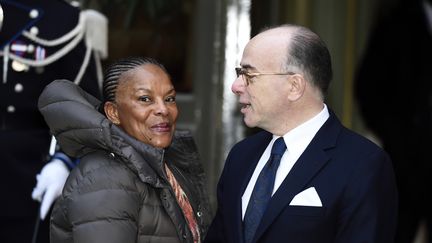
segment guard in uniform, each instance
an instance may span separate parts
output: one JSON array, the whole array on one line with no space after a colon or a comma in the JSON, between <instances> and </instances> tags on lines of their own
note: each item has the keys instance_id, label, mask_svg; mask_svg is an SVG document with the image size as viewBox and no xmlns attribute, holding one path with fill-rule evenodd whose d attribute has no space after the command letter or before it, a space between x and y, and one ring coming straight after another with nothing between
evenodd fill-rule
<instances>
[{"instance_id":1,"label":"guard in uniform","mask_svg":"<svg viewBox=\"0 0 432 243\"><path fill-rule=\"evenodd\" d=\"M49 169L45 168L52 163L48 158L51 136L45 123L37 108L38 96L48 83L56 79L67 79L78 84L96 97L100 97L102 77L100 59L107 57L107 21L104 16L93 10L83 11L67 2L60 0L0 0L2 23L0 31L0 161L1 165L0 176L0 189L2 196L0 202L0 243L31 242L39 212L40 204L31 198L32 190L36 183L35 176L42 170L37 180L44 180L47 175L60 174L54 171L52 165ZM48 219L40 223L37 242L49 242ZM72 159L59 152L54 156L56 161L68 162ZM36 197L40 199L48 186L45 182L41 193Z\"/></svg>"}]
</instances>

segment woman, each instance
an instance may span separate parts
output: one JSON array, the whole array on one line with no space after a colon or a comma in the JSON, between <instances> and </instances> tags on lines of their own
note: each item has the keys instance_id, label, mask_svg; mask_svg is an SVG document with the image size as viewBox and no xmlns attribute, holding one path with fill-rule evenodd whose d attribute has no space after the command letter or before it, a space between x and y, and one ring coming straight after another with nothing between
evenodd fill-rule
<instances>
[{"instance_id":1,"label":"woman","mask_svg":"<svg viewBox=\"0 0 432 243\"><path fill-rule=\"evenodd\" d=\"M39 100L39 108L64 151L71 156L80 158L80 164L73 169L65 185L62 195L56 203L51 216L51 242L90 242L124 242L200 242L203 238L211 218L208 202L205 192L204 174L199 162L198 154L191 136L184 132L174 132L178 113L175 98L176 94L169 75L163 66L152 58L128 58L117 62L108 68L103 85L103 101L100 112L95 108L100 102L70 82L66 81L56 81L46 87Z\"/></svg>"}]
</instances>

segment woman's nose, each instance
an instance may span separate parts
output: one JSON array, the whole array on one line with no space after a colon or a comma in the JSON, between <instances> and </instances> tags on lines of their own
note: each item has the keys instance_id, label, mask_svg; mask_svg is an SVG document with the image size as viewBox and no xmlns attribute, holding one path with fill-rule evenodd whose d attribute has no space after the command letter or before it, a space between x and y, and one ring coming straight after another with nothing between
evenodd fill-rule
<instances>
[{"instance_id":1,"label":"woman's nose","mask_svg":"<svg viewBox=\"0 0 432 243\"><path fill-rule=\"evenodd\" d=\"M164 101L160 101L156 103L155 113L158 115L167 115L168 113L168 108Z\"/></svg>"}]
</instances>

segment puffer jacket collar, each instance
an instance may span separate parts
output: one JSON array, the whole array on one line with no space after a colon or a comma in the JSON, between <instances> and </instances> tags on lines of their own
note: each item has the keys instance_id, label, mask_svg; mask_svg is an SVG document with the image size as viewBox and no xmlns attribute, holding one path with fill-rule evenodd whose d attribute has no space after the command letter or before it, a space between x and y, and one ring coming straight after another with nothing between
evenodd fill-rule
<instances>
[{"instance_id":1,"label":"puffer jacket collar","mask_svg":"<svg viewBox=\"0 0 432 243\"><path fill-rule=\"evenodd\" d=\"M128 135L121 129L112 123L102 114L97 109L101 102L68 80L56 80L49 84L42 93L39 99L38 106L53 134L56 138L64 151L71 156L79 158L88 153L93 151L102 149L113 153L112 155L120 157L124 164L137 173L142 181L150 184L156 187L163 187L167 184L159 178L166 178L163 168L163 164L165 151L143 143Z\"/></svg>"},{"instance_id":2,"label":"puffer jacket collar","mask_svg":"<svg viewBox=\"0 0 432 243\"><path fill-rule=\"evenodd\" d=\"M164 149L158 149L138 141L124 132L123 130L116 126L111 124L110 128L112 145L113 145L111 150L116 156L120 156L121 160L130 168L138 173L138 175L143 182L150 184L155 187L163 187L167 184L159 178L166 178L163 168L163 164L165 151ZM146 160L146 164L142 162Z\"/></svg>"}]
</instances>

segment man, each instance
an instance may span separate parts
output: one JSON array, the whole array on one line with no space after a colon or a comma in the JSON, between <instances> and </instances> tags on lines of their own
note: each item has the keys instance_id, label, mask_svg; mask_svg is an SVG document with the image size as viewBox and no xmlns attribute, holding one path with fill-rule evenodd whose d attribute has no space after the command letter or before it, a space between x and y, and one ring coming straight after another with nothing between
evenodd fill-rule
<instances>
[{"instance_id":1,"label":"man","mask_svg":"<svg viewBox=\"0 0 432 243\"><path fill-rule=\"evenodd\" d=\"M397 194L391 162L386 153L373 143L343 127L335 115L324 103L324 97L332 76L330 55L326 46L318 36L307 28L291 25L285 25L264 31L251 39L245 48L240 65L236 70L238 76L231 89L238 97L247 127L258 127L264 130L236 144L229 153L218 186L218 210L205 242L243 243L258 242L323 243L354 243L359 242L388 243L393 242L396 222Z\"/></svg>"}]
</instances>

